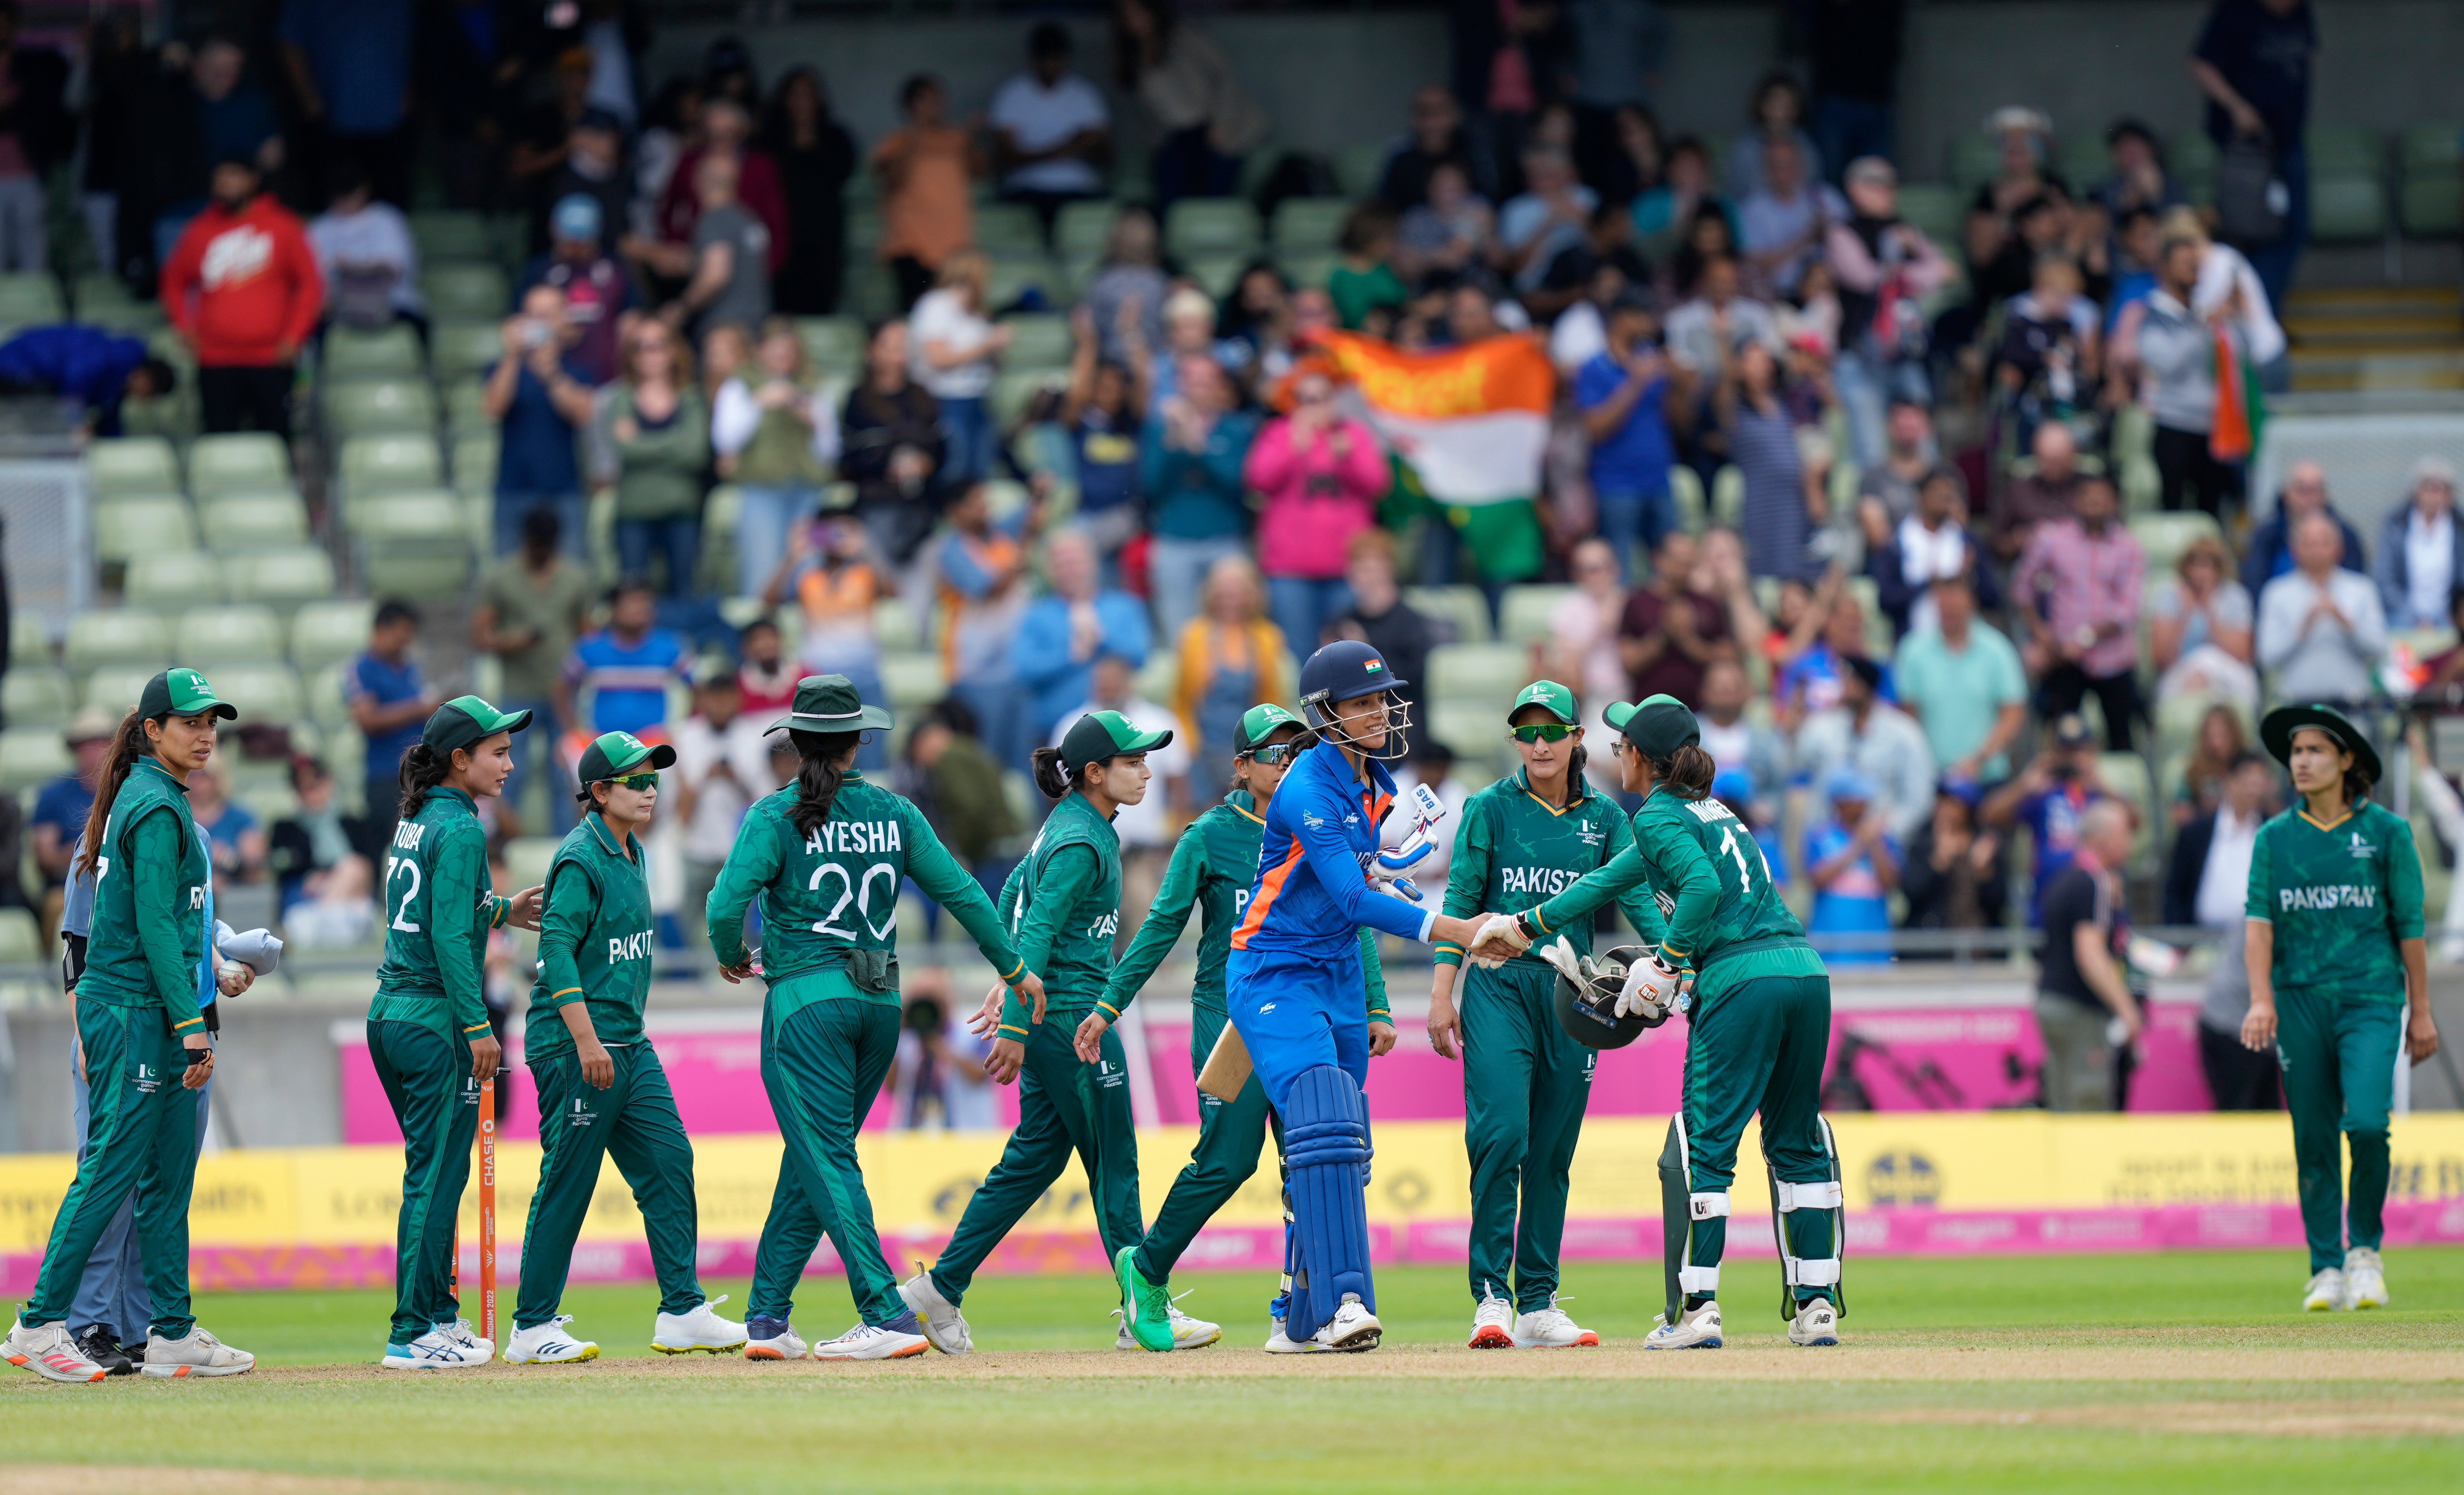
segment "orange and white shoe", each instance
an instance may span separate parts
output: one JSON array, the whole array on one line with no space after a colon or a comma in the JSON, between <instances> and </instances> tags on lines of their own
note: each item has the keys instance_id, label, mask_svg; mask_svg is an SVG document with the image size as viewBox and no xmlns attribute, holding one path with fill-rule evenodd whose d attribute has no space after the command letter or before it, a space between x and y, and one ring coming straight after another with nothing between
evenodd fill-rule
<instances>
[{"instance_id":1,"label":"orange and white shoe","mask_svg":"<svg viewBox=\"0 0 2464 1495\"><path fill-rule=\"evenodd\" d=\"M1519 1348L1596 1348L1601 1343L1596 1333L1574 1323L1567 1313L1557 1307L1560 1297L1552 1292L1549 1308L1516 1315L1512 1330L1512 1343Z\"/></svg>"},{"instance_id":2,"label":"orange and white shoe","mask_svg":"<svg viewBox=\"0 0 2464 1495\"><path fill-rule=\"evenodd\" d=\"M103 1381L107 1374L105 1368L86 1357L70 1336L64 1324L55 1323L29 1329L17 1320L5 1339L0 1339L0 1359L52 1380L69 1383L88 1383Z\"/></svg>"},{"instance_id":3,"label":"orange and white shoe","mask_svg":"<svg viewBox=\"0 0 2464 1495\"><path fill-rule=\"evenodd\" d=\"M1516 1339L1513 1328L1515 1316L1511 1303L1494 1294L1493 1290L1486 1290L1476 1308L1471 1333L1466 1342L1468 1349L1480 1350L1515 1348Z\"/></svg>"},{"instance_id":4,"label":"orange and white shoe","mask_svg":"<svg viewBox=\"0 0 2464 1495\"><path fill-rule=\"evenodd\" d=\"M746 1359L782 1361L807 1359L809 1352L806 1342L797 1335L788 1321L757 1315L748 1319L746 1329L748 1337L744 1352Z\"/></svg>"},{"instance_id":5,"label":"orange and white shoe","mask_svg":"<svg viewBox=\"0 0 2464 1495\"><path fill-rule=\"evenodd\" d=\"M931 1346L916 1316L911 1309L884 1326L860 1323L837 1338L814 1344L811 1356L818 1360L869 1360L914 1357L925 1353Z\"/></svg>"}]
</instances>

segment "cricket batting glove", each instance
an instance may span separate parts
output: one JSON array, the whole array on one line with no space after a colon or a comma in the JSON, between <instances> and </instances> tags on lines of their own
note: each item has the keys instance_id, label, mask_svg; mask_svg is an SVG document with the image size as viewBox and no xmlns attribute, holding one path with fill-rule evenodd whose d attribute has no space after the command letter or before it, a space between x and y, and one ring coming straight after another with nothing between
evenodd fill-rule
<instances>
[{"instance_id":1,"label":"cricket batting glove","mask_svg":"<svg viewBox=\"0 0 2464 1495\"><path fill-rule=\"evenodd\" d=\"M1667 963L1661 953L1656 952L1630 966L1615 1008L1617 1017L1639 1016L1655 1020L1664 1017L1674 1004L1683 973Z\"/></svg>"}]
</instances>

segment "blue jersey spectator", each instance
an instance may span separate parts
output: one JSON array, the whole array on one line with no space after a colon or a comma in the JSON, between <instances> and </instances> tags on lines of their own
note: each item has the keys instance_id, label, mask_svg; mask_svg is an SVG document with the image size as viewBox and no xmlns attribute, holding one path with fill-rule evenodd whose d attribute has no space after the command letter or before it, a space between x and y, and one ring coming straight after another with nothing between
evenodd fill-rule
<instances>
[{"instance_id":1,"label":"blue jersey spectator","mask_svg":"<svg viewBox=\"0 0 2464 1495\"><path fill-rule=\"evenodd\" d=\"M1988 828L2003 832L2015 824L2029 828L2034 858L2029 916L2030 927L2040 926L2043 895L2054 878L2070 867L2079 849L2080 823L2091 803L2108 797L2099 776L2097 737L2080 716L2067 714L2053 725L2054 746L1985 800L1980 816Z\"/></svg>"},{"instance_id":2,"label":"blue jersey spectator","mask_svg":"<svg viewBox=\"0 0 2464 1495\"><path fill-rule=\"evenodd\" d=\"M1034 741L1048 740L1063 717L1088 701L1095 658L1105 653L1118 656L1135 668L1144 666L1153 640L1145 607L1126 592L1100 590L1093 546L1083 532L1068 528L1054 535L1046 547L1046 571L1052 591L1030 604L1020 619L1011 656L1018 679L1031 694L1030 724Z\"/></svg>"},{"instance_id":3,"label":"blue jersey spectator","mask_svg":"<svg viewBox=\"0 0 2464 1495\"><path fill-rule=\"evenodd\" d=\"M555 711L565 732L583 731L592 737L613 731L627 732L654 742L664 741L669 707L668 685L687 677L692 660L683 636L654 626L654 590L636 577L620 583L611 601L609 626L578 641L558 683ZM577 695L586 688L591 693L591 712L586 724L577 714Z\"/></svg>"},{"instance_id":4,"label":"blue jersey spectator","mask_svg":"<svg viewBox=\"0 0 2464 1495\"><path fill-rule=\"evenodd\" d=\"M167 363L149 355L143 340L73 322L26 329L0 344L0 393L47 394L78 402L89 413L95 432L107 437L121 434L121 404L125 397L151 398L171 392L176 377Z\"/></svg>"},{"instance_id":5,"label":"blue jersey spectator","mask_svg":"<svg viewBox=\"0 0 2464 1495\"><path fill-rule=\"evenodd\" d=\"M29 823L29 834L45 890L62 888L68 881L73 850L85 827L120 718L106 708L90 705L77 712L62 736L77 763L76 771L45 785L37 795Z\"/></svg>"},{"instance_id":6,"label":"blue jersey spectator","mask_svg":"<svg viewBox=\"0 0 2464 1495\"><path fill-rule=\"evenodd\" d=\"M1891 958L1888 949L1864 945L1844 949L1820 937L1827 933L1881 933L1889 931L1888 895L1897 883L1903 857L1899 842L1889 833L1884 817L1873 813L1874 790L1852 768L1834 772L1823 786L1831 816L1806 832L1804 865L1815 894L1806 929L1830 964L1885 963Z\"/></svg>"},{"instance_id":7,"label":"blue jersey spectator","mask_svg":"<svg viewBox=\"0 0 2464 1495\"><path fill-rule=\"evenodd\" d=\"M372 627L369 649L349 665L342 683L346 703L365 744L366 824L363 851L374 866L383 866L398 817L400 759L419 740L426 718L439 701L426 688L411 651L421 621L415 609L398 601L380 605Z\"/></svg>"},{"instance_id":8,"label":"blue jersey spectator","mask_svg":"<svg viewBox=\"0 0 2464 1495\"><path fill-rule=\"evenodd\" d=\"M1589 473L1598 513L1598 531L1617 552L1622 575L1630 575L1636 541L1656 552L1661 538L1678 522L1668 479L1675 453L1662 405L1668 390L1668 363L1652 339L1657 326L1639 293L1628 293L1610 306L1606 350L1585 363L1575 374L1574 397L1590 441Z\"/></svg>"},{"instance_id":9,"label":"blue jersey spectator","mask_svg":"<svg viewBox=\"0 0 2464 1495\"><path fill-rule=\"evenodd\" d=\"M574 349L577 335L567 316L566 291L552 284L539 284L523 292L520 312L504 324L503 339L508 355L490 367L482 391L483 410L499 424L499 456L495 483L495 551L506 556L520 549L522 520L535 508L546 507L557 513L564 554L577 561L586 559L587 513L577 451L577 434L590 423L593 405L591 369Z\"/></svg>"}]
</instances>

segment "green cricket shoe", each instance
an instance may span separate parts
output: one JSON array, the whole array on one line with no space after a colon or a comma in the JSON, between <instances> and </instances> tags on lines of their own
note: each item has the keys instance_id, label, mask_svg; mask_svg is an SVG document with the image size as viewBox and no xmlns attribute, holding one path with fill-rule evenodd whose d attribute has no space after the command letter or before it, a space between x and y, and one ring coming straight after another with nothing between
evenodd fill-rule
<instances>
[{"instance_id":1,"label":"green cricket shoe","mask_svg":"<svg viewBox=\"0 0 2464 1495\"><path fill-rule=\"evenodd\" d=\"M1168 1284L1150 1283L1134 1266L1135 1245L1123 1247L1114 1257L1115 1273L1122 1292L1122 1310L1126 1326L1139 1347L1151 1352L1169 1352L1176 1348Z\"/></svg>"}]
</instances>

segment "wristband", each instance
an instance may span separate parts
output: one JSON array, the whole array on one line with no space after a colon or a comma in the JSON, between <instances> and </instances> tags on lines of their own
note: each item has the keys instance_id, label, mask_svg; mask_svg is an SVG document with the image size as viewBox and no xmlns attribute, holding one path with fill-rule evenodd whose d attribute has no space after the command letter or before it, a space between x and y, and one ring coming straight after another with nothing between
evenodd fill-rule
<instances>
[{"instance_id":1,"label":"wristband","mask_svg":"<svg viewBox=\"0 0 2464 1495\"><path fill-rule=\"evenodd\" d=\"M1536 942L1545 932L1539 928L1533 916L1534 911L1529 911L1515 915L1514 923L1519 934L1529 942Z\"/></svg>"}]
</instances>

